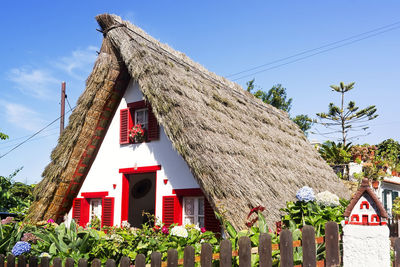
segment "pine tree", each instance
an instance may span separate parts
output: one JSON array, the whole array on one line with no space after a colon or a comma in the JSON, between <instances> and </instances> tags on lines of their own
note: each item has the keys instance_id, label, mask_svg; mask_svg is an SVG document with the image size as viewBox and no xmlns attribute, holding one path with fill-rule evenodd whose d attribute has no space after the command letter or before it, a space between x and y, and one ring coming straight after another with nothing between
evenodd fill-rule
<instances>
[{"instance_id":1,"label":"pine tree","mask_svg":"<svg viewBox=\"0 0 400 267\"><path fill-rule=\"evenodd\" d=\"M350 90L354 89L354 82L345 85L342 81L339 86L333 85L329 86L335 91L341 94L341 102L340 106L336 106L334 103L330 103L328 109L328 113L317 113L316 115L320 118L321 122L320 123L332 131L325 134L329 134L340 133L341 135L340 142L343 143L343 146L346 146L346 142L357 137L368 134L365 131L369 128L367 122L374 119L378 116L376 113L377 110L374 104L365 108L361 109L357 107L354 101L350 101L345 108L344 101L344 94ZM349 134L353 131L364 131L364 133L360 135L350 137Z\"/></svg>"}]
</instances>

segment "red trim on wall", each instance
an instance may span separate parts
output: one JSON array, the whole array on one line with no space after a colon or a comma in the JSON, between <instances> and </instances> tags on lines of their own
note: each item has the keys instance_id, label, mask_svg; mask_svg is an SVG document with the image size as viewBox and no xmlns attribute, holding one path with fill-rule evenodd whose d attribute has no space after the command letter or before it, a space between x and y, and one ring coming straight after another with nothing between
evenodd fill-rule
<instances>
[{"instance_id":1,"label":"red trim on wall","mask_svg":"<svg viewBox=\"0 0 400 267\"><path fill-rule=\"evenodd\" d=\"M81 196L85 198L103 198L107 196L108 196L108 192L106 191L102 191L104 192L89 192L81 193Z\"/></svg>"},{"instance_id":2,"label":"red trim on wall","mask_svg":"<svg viewBox=\"0 0 400 267\"><path fill-rule=\"evenodd\" d=\"M351 222L355 222L354 221L358 222L360 219L359 220L359 215L355 214L351 216Z\"/></svg>"},{"instance_id":3,"label":"red trim on wall","mask_svg":"<svg viewBox=\"0 0 400 267\"><path fill-rule=\"evenodd\" d=\"M369 209L369 202L367 201L362 201L360 205L360 209L364 209L364 206L366 206L366 209Z\"/></svg>"},{"instance_id":4,"label":"red trim on wall","mask_svg":"<svg viewBox=\"0 0 400 267\"><path fill-rule=\"evenodd\" d=\"M182 196L205 196L200 188L191 188L189 189L174 189L172 190L172 194L175 194L181 197Z\"/></svg>"},{"instance_id":5,"label":"red trim on wall","mask_svg":"<svg viewBox=\"0 0 400 267\"><path fill-rule=\"evenodd\" d=\"M377 214L373 214L371 217L371 221L373 224L375 218L375 222L379 223L380 221L380 219L378 215Z\"/></svg>"},{"instance_id":6,"label":"red trim on wall","mask_svg":"<svg viewBox=\"0 0 400 267\"><path fill-rule=\"evenodd\" d=\"M128 174L142 173L153 172L160 170L161 170L161 165L156 165L152 166L137 167L129 168L125 168L119 169L119 173Z\"/></svg>"}]
</instances>

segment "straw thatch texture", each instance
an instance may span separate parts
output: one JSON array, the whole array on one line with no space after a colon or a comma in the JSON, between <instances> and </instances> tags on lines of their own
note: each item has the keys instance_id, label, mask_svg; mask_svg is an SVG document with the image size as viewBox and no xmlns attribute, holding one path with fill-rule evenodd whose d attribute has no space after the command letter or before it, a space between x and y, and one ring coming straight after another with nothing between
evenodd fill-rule
<instances>
[{"instance_id":1,"label":"straw thatch texture","mask_svg":"<svg viewBox=\"0 0 400 267\"><path fill-rule=\"evenodd\" d=\"M46 219L62 220L62 216L71 208L73 198L75 198L93 161L113 115L125 90L130 78L124 65L114 52L114 49L105 38L92 73L87 80L85 92L80 97L76 107L70 117L68 125L60 137L57 146L51 154L51 162L43 172L43 179L35 188L35 201L31 206L25 221L35 222Z\"/></svg>"},{"instance_id":2,"label":"straw thatch texture","mask_svg":"<svg viewBox=\"0 0 400 267\"><path fill-rule=\"evenodd\" d=\"M96 18L103 31L106 43L110 43L125 65L132 79L138 82L145 98L149 101L158 120L177 151L184 159L212 206L237 228L243 228L247 214L251 208L260 205L266 206L268 222L271 227L280 217L279 209L284 207L286 200L293 200L297 190L306 184L319 191L329 190L343 197L348 197L348 191L331 169L311 146L299 128L291 121L286 113L262 102L244 90L238 85L208 71L182 54L157 41L138 28L114 15L103 14ZM46 197L41 203L53 202L54 209L32 218L47 218L59 205L58 216L71 204L71 196L63 206L58 202L68 190L62 190L55 194L53 188L74 180L73 175L67 170L68 163L78 168L80 155L68 151L79 147L77 142L93 125L82 124L91 117L87 113L94 108L81 102L77 106L81 109L70 122L70 127L62 137L52 157L53 161L45 170L43 180L37 189L39 197ZM87 99L89 94L92 103L98 100L106 76L96 72L96 68L89 78L97 81L99 86L87 86L82 98ZM81 184L85 178L84 174L77 183Z\"/></svg>"},{"instance_id":3,"label":"straw thatch texture","mask_svg":"<svg viewBox=\"0 0 400 267\"><path fill-rule=\"evenodd\" d=\"M249 209L258 205L266 206L268 211L268 220L271 225L279 219L279 208L284 207L285 201L293 199L297 189L305 185L309 185L318 191L329 190L343 197L348 197L348 191L331 169L321 158L308 142L299 128L289 119L287 114L261 102L245 91L238 85L208 71L182 54L159 42L138 28L114 15L105 14L96 17L106 37L119 52L132 78L138 82L145 97L150 103L159 122L172 142L174 147L188 164L195 178L216 210L223 213L237 228L242 228Z\"/></svg>"}]
</instances>

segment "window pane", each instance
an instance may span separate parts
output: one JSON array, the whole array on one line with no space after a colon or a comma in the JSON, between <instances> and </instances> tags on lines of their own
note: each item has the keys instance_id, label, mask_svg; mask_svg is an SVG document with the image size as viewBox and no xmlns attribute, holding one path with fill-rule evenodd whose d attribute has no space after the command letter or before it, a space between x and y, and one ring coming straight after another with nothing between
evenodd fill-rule
<instances>
[{"instance_id":1,"label":"window pane","mask_svg":"<svg viewBox=\"0 0 400 267\"><path fill-rule=\"evenodd\" d=\"M204 215L204 198L199 198L198 201L198 215Z\"/></svg>"},{"instance_id":2,"label":"window pane","mask_svg":"<svg viewBox=\"0 0 400 267\"><path fill-rule=\"evenodd\" d=\"M185 207L184 213L185 211L185 215L194 215L194 199L192 198L186 198L185 201L185 205L184 209Z\"/></svg>"},{"instance_id":3,"label":"window pane","mask_svg":"<svg viewBox=\"0 0 400 267\"><path fill-rule=\"evenodd\" d=\"M147 109L141 109L143 110L139 110L135 111L135 124L141 124L143 128L147 128L148 120L148 114Z\"/></svg>"},{"instance_id":4,"label":"window pane","mask_svg":"<svg viewBox=\"0 0 400 267\"><path fill-rule=\"evenodd\" d=\"M198 219L198 225L200 228L205 226L204 221L204 217L203 216L199 216Z\"/></svg>"},{"instance_id":5,"label":"window pane","mask_svg":"<svg viewBox=\"0 0 400 267\"><path fill-rule=\"evenodd\" d=\"M90 218L94 217L92 216L98 216L96 217L101 218L101 216L102 206L101 208L102 200L100 199L91 199L90 202L91 210L91 214Z\"/></svg>"}]
</instances>

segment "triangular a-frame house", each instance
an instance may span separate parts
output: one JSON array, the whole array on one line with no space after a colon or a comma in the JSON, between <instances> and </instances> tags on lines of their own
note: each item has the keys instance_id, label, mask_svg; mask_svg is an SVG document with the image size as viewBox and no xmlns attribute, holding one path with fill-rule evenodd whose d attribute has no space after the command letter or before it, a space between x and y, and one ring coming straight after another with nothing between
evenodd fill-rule
<instances>
[{"instance_id":1,"label":"triangular a-frame house","mask_svg":"<svg viewBox=\"0 0 400 267\"><path fill-rule=\"evenodd\" d=\"M27 220L36 221L52 218L59 221L68 213L82 224L87 222L92 214L100 215L104 225L118 224L127 219L133 226L144 221L141 210L154 214L168 224L190 222L217 229L213 211L217 211L237 228L244 228L247 214L251 208L261 205L266 207L266 216L270 226L280 219L279 209L285 206L285 202L293 199L297 190L306 185L313 187L317 192L328 190L342 197L349 197L346 188L307 140L299 128L289 119L288 114L262 102L236 84L210 72L181 53L159 42L137 27L114 15L104 14L96 17L104 37L102 47L92 73L65 130L51 156L51 162L45 169L42 180L35 189L36 200L31 207ZM146 129L147 139L139 141L129 137L132 127L140 123Z\"/></svg>"}]
</instances>

